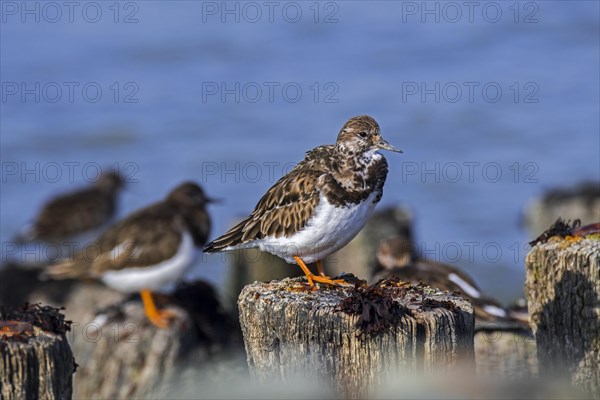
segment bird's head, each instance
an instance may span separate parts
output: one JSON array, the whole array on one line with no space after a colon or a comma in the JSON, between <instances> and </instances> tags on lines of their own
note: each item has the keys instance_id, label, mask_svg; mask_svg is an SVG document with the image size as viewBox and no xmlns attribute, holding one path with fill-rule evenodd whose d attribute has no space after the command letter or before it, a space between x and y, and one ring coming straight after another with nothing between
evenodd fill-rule
<instances>
[{"instance_id":1,"label":"bird's head","mask_svg":"<svg viewBox=\"0 0 600 400\"><path fill-rule=\"evenodd\" d=\"M167 197L167 201L171 202L171 203L181 207L203 207L210 203L218 203L218 200L208 197L200 186L193 182L186 182L181 184L172 190Z\"/></svg>"},{"instance_id":2,"label":"bird's head","mask_svg":"<svg viewBox=\"0 0 600 400\"><path fill-rule=\"evenodd\" d=\"M393 236L381 242L378 247L376 253L377 260L381 266L387 269L392 269L409 265L414 255L413 245L410 240L399 236Z\"/></svg>"},{"instance_id":3,"label":"bird's head","mask_svg":"<svg viewBox=\"0 0 600 400\"><path fill-rule=\"evenodd\" d=\"M98 180L95 184L98 187L109 192L113 192L125 186L125 182L122 176L120 171L114 169L110 169L102 174Z\"/></svg>"},{"instance_id":4,"label":"bird's head","mask_svg":"<svg viewBox=\"0 0 600 400\"><path fill-rule=\"evenodd\" d=\"M342 150L356 154L361 154L369 152L374 152L380 150L387 150L401 153L402 151L394 147L382 138L380 129L378 123L370 116L363 115L350 118L341 129L337 137L336 146Z\"/></svg>"}]
</instances>

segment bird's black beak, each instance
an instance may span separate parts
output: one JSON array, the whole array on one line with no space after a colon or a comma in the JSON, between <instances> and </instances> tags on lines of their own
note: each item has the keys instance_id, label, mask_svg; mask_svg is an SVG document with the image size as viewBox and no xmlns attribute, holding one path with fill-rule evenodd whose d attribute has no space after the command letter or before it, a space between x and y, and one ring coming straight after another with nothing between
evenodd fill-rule
<instances>
[{"instance_id":1,"label":"bird's black beak","mask_svg":"<svg viewBox=\"0 0 600 400\"><path fill-rule=\"evenodd\" d=\"M387 150L400 153L403 153L403 151L395 147L386 141L382 138L376 143L377 148L384 150Z\"/></svg>"}]
</instances>

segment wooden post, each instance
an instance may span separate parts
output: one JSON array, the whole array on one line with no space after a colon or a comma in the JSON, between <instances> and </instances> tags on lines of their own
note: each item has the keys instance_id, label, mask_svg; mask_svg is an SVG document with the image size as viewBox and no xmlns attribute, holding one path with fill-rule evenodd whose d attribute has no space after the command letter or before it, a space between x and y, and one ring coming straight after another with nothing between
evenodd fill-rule
<instances>
[{"instance_id":1,"label":"wooden post","mask_svg":"<svg viewBox=\"0 0 600 400\"><path fill-rule=\"evenodd\" d=\"M530 322L536 338L540 373L553 378L558 376L568 378L570 382L600 398L600 239L569 240L552 239L546 243L535 245L527 256L526 261L527 276L526 281L526 291L530 314Z\"/></svg>"},{"instance_id":2,"label":"wooden post","mask_svg":"<svg viewBox=\"0 0 600 400\"><path fill-rule=\"evenodd\" d=\"M80 366L75 378L74 398L145 398L153 396L183 368L191 363L197 367L208 361L210 354L235 346L235 332L222 312L215 292L211 286L201 281L179 285L172 295L155 295L158 307L175 313L171 325L165 329L158 329L150 323L145 314L143 306L137 296L127 297L97 285L81 285L72 292L73 297L66 307L67 316L72 311L77 317L71 337L72 345ZM94 298L97 304L105 296L114 299L110 306L100 309L93 305ZM82 310L76 304L85 304Z\"/></svg>"},{"instance_id":3,"label":"wooden post","mask_svg":"<svg viewBox=\"0 0 600 400\"><path fill-rule=\"evenodd\" d=\"M70 399L72 394L72 377L76 367L66 335L69 326L56 308L27 305L21 308L0 312L0 398L8 400L15 399Z\"/></svg>"},{"instance_id":4,"label":"wooden post","mask_svg":"<svg viewBox=\"0 0 600 400\"><path fill-rule=\"evenodd\" d=\"M371 286L324 288L314 291L309 290L301 278L265 283L256 283L246 286L239 297L240 319L251 376L261 381L308 379L312 384L324 384L343 398L359 398L369 395L377 386L407 371L431 372L448 370L464 362L472 367L474 317L471 305L460 297L420 285L414 286L392 280Z\"/></svg>"},{"instance_id":5,"label":"wooden post","mask_svg":"<svg viewBox=\"0 0 600 400\"><path fill-rule=\"evenodd\" d=\"M171 296L157 295L155 299L160 309L167 308L175 313L174 324L167 329L158 329L149 323L138 295L130 296L117 292L98 283L70 281L50 281L39 284L33 282L27 286L27 300L49 302L54 305L64 307L67 318L72 321L72 331L67 335L79 366L73 380L73 393L75 398L141 398L156 395L180 368L190 365L202 367L211 354L241 349L241 339L236 321L232 321L223 313L215 290L205 282L199 281L179 285ZM27 275L19 274L17 279L8 285L11 294L18 294L18 283ZM70 288L62 296L55 296L60 287ZM15 277L7 273L7 277Z\"/></svg>"},{"instance_id":6,"label":"wooden post","mask_svg":"<svg viewBox=\"0 0 600 400\"><path fill-rule=\"evenodd\" d=\"M89 324L75 333L73 347L79 356L80 368L77 374L74 394L76 398L142 398L150 396L168 379L172 378L175 364L185 354L194 349L197 340L191 321L185 312L178 308L168 308L176 314L173 325L166 329L157 329L147 321L142 307L135 301L123 305L120 317L105 323L101 320ZM206 354L199 354L198 362L206 359Z\"/></svg>"},{"instance_id":7,"label":"wooden post","mask_svg":"<svg viewBox=\"0 0 600 400\"><path fill-rule=\"evenodd\" d=\"M497 330L493 329L487 330L481 329L475 333L475 359L477 374L479 378L487 378L502 382L508 382L518 380L523 381L538 378L538 365L535 340L529 331L523 330Z\"/></svg>"}]
</instances>

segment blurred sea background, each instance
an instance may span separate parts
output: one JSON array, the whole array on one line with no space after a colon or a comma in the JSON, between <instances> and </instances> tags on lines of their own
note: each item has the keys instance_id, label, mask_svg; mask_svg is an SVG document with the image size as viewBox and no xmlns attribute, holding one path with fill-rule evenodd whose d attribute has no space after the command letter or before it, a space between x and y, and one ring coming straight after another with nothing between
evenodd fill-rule
<instances>
[{"instance_id":1,"label":"blurred sea background","mask_svg":"<svg viewBox=\"0 0 600 400\"><path fill-rule=\"evenodd\" d=\"M2 171L0 221L3 248L20 226L32 219L40 205L51 196L87 183L101 167L120 166L130 182L120 201L119 216L163 198L169 190L185 179L199 182L210 195L224 200L224 204L212 206L213 238L225 231L235 219L250 212L262 194L312 147L333 142L346 118L367 113L377 119L387 140L404 150L404 155L387 154L390 170L381 205L404 204L414 213L417 243L427 257L464 267L489 294L506 302L522 295L525 256L531 236L519 222L526 203L549 188L573 185L583 180L600 181L600 59L599 2L585 1L480 2L470 17L469 9L456 2L461 16L443 2L348 1L340 2L277 2L273 13L260 1L253 9L245 2L139 1L135 2L97 2L82 15L86 2L74 9L71 23L68 9L63 6L61 19L49 7L36 23L35 16L23 14L23 3L34 9L36 2L3 2L0 45L2 93L0 126ZM227 267L219 255L200 258L192 274L218 284L224 281ZM23 94L23 84L35 94ZM424 13L425 4L434 14Z\"/></svg>"}]
</instances>

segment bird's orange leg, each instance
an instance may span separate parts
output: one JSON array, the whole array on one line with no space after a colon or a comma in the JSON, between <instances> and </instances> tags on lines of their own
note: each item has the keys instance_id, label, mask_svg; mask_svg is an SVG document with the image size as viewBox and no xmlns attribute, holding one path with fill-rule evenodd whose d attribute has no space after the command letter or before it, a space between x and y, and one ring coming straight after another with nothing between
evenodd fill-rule
<instances>
[{"instance_id":1,"label":"bird's orange leg","mask_svg":"<svg viewBox=\"0 0 600 400\"><path fill-rule=\"evenodd\" d=\"M319 261L316 261L318 272L320 276L325 277L327 276L324 271L323 264L321 260L317 260Z\"/></svg>"},{"instance_id":2,"label":"bird's orange leg","mask_svg":"<svg viewBox=\"0 0 600 400\"><path fill-rule=\"evenodd\" d=\"M170 319L176 315L168 310L161 310L163 311L157 309L153 299L152 294L149 290L144 289L140 293L143 302L146 315L152 324L159 328L168 328Z\"/></svg>"},{"instance_id":3,"label":"bird's orange leg","mask_svg":"<svg viewBox=\"0 0 600 400\"><path fill-rule=\"evenodd\" d=\"M293 256L295 260L302 269L306 276L310 285L314 287L314 282L325 283L333 285L346 283L345 281L340 279L336 280L332 280L332 279L326 276L317 276L312 273L301 258L297 256Z\"/></svg>"},{"instance_id":4,"label":"bird's orange leg","mask_svg":"<svg viewBox=\"0 0 600 400\"><path fill-rule=\"evenodd\" d=\"M301 268L305 274L307 278L308 282L311 287L314 287L314 283L312 278L313 276L312 272L311 272L301 258L297 256L294 256L294 258L297 263Z\"/></svg>"}]
</instances>

